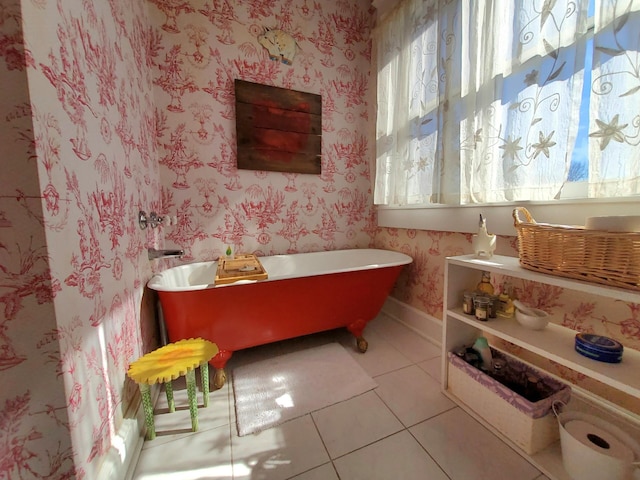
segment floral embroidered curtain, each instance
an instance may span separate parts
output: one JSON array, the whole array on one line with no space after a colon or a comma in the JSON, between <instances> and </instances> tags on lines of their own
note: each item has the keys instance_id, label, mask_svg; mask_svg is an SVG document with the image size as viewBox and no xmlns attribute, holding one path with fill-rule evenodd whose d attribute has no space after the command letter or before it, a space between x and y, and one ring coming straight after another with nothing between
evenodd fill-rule
<instances>
[{"instance_id":1,"label":"floral embroidered curtain","mask_svg":"<svg viewBox=\"0 0 640 480\"><path fill-rule=\"evenodd\" d=\"M640 193L640 8L640 1L596 1L592 83L590 93L590 124L589 128L590 146L589 197L606 197L627 196Z\"/></svg>"},{"instance_id":2,"label":"floral embroidered curtain","mask_svg":"<svg viewBox=\"0 0 640 480\"><path fill-rule=\"evenodd\" d=\"M480 0L473 2L457 0L405 0L384 18L374 34L378 73L377 153L375 203L396 205L489 203L559 198L567 181L582 112L589 112L588 138L584 134L584 142L589 144L589 195L596 197L639 194L640 153L638 148L640 121L640 86L638 74L638 0L596 1L595 28L589 32L589 0L514 2L507 0ZM593 37L595 42L591 94L583 94L587 42Z\"/></svg>"}]
</instances>

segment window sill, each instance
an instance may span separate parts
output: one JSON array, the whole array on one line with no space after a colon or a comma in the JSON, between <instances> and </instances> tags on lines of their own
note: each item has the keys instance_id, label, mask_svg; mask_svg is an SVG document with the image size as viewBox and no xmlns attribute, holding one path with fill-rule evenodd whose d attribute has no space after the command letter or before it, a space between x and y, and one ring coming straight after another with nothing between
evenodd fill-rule
<instances>
[{"instance_id":1,"label":"window sill","mask_svg":"<svg viewBox=\"0 0 640 480\"><path fill-rule=\"evenodd\" d=\"M640 198L634 197L621 199L593 200L562 200L551 202L523 202L504 204L452 206L411 206L399 207L377 206L378 226L383 227L455 232L466 233L477 233L480 213L486 218L488 231L495 234L512 236L516 235L512 213L515 206L524 206L537 222L564 225L584 225L586 218L592 216L619 215L637 215L640 211Z\"/></svg>"}]
</instances>

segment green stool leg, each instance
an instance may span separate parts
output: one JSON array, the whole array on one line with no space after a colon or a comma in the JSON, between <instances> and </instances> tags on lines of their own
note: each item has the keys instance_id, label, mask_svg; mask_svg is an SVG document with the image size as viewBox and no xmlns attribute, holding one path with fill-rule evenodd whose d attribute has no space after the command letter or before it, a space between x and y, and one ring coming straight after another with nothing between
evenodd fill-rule
<instances>
[{"instance_id":1,"label":"green stool leg","mask_svg":"<svg viewBox=\"0 0 640 480\"><path fill-rule=\"evenodd\" d=\"M198 419L196 391L195 370L193 369L187 372L186 377L187 389L188 393L189 405L190 412L192 425L192 431L197 431L198 427Z\"/></svg>"},{"instance_id":2,"label":"green stool leg","mask_svg":"<svg viewBox=\"0 0 640 480\"><path fill-rule=\"evenodd\" d=\"M203 395L204 403L204 407L208 407L209 401L209 378L208 363L206 361L200 364L201 380Z\"/></svg>"},{"instance_id":3,"label":"green stool leg","mask_svg":"<svg viewBox=\"0 0 640 480\"><path fill-rule=\"evenodd\" d=\"M139 388L141 393L146 426L147 428L147 432L146 436L147 440L153 440L156 436L154 422L153 409L151 400L150 389L149 385L145 384L139 384Z\"/></svg>"},{"instance_id":4,"label":"green stool leg","mask_svg":"<svg viewBox=\"0 0 640 480\"><path fill-rule=\"evenodd\" d=\"M172 384L171 380L167 382L165 382L165 388L166 396L168 404L169 412L175 412L175 404Z\"/></svg>"}]
</instances>

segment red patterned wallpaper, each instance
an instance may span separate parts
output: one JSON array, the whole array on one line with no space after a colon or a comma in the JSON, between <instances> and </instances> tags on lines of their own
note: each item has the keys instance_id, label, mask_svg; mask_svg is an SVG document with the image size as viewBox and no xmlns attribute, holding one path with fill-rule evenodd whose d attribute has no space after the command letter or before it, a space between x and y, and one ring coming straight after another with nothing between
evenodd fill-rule
<instances>
[{"instance_id":1,"label":"red patterned wallpaper","mask_svg":"<svg viewBox=\"0 0 640 480\"><path fill-rule=\"evenodd\" d=\"M3 86L0 135L3 157L0 199L0 369L11 386L1 392L0 478L95 478L115 444L117 432L137 388L124 375L130 362L157 344L152 299L143 287L153 272L168 262L147 260L147 246L180 246L187 251L186 261L215 259L227 246L263 254L374 246L404 251L415 259L393 293L397 298L436 318L441 318L444 257L471 251L469 235L411 230L377 229L371 194L371 173L374 159L375 91L371 68L371 12L369 1L299 0L150 0L146 2L77 0L7 0L0 9L0 76ZM235 166L234 78L322 95L322 175L240 171ZM562 321L624 338L626 344L639 346L640 332L637 306L622 304L612 311L579 299L576 309L562 293L552 298L541 293L534 300L561 304L569 313ZM139 230L136 220L139 209L159 212L177 220L157 229ZM498 253L514 254L513 238L501 238ZM269 40L283 44L281 60L263 46Z\"/></svg>"}]
</instances>

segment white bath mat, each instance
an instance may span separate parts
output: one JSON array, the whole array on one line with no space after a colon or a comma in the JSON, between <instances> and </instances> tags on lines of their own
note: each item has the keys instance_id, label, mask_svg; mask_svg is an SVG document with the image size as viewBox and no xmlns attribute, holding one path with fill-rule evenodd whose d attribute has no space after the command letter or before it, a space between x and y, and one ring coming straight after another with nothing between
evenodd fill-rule
<instances>
[{"instance_id":1,"label":"white bath mat","mask_svg":"<svg viewBox=\"0 0 640 480\"><path fill-rule=\"evenodd\" d=\"M323 408L354 397L377 387L376 383L351 356L343 347L336 343L321 346L263 360L233 369L233 381L237 426L239 436L255 433Z\"/></svg>"}]
</instances>

